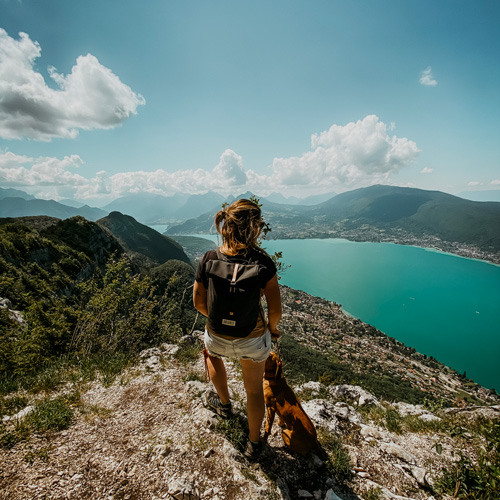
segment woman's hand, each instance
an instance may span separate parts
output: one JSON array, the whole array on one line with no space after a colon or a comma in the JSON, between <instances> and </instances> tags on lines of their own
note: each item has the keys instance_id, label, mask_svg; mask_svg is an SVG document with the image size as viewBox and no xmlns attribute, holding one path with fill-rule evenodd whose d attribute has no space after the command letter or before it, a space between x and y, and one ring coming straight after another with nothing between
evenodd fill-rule
<instances>
[{"instance_id":1,"label":"woman's hand","mask_svg":"<svg viewBox=\"0 0 500 500\"><path fill-rule=\"evenodd\" d=\"M269 327L270 335L271 333L271 338L276 340L276 339L280 338L281 334L281 332L280 331L276 329L272 330Z\"/></svg>"}]
</instances>

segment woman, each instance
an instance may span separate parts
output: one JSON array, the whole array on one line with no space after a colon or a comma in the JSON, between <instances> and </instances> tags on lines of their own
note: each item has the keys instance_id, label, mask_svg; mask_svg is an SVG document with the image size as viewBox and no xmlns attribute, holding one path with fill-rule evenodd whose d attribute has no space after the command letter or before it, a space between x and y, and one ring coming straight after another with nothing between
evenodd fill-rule
<instances>
[{"instance_id":1,"label":"woman","mask_svg":"<svg viewBox=\"0 0 500 500\"><path fill-rule=\"evenodd\" d=\"M240 361L247 398L247 411L249 431L249 439L245 452L248 458L256 458L260 452L260 431L265 411L263 391L263 378L265 363L271 349L271 338L277 338L281 335L277 328L281 315L281 300L275 264L265 251L259 247L258 241L263 225L260 207L252 201L245 199L238 199L226 208L218 212L215 217L215 226L222 239L222 245L218 251L210 251L206 253L199 264L195 279L193 298L195 308L202 314L208 317L210 313L208 304L209 276L214 261L224 260L235 264L258 263L258 279L255 286L260 287L260 296L265 295L268 308L268 318L266 323L260 303L255 326L250 333L238 331L231 335L226 331L215 331L208 321L204 337L209 375L217 392L206 393L205 405L226 419L231 413L231 405L223 357L238 357Z\"/></svg>"}]
</instances>

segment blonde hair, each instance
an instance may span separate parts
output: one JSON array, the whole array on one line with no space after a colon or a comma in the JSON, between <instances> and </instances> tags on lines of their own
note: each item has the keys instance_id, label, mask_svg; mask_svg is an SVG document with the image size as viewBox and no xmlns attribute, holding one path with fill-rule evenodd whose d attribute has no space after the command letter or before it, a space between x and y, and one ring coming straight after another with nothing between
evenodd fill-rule
<instances>
[{"instance_id":1,"label":"blonde hair","mask_svg":"<svg viewBox=\"0 0 500 500\"><path fill-rule=\"evenodd\" d=\"M260 207L253 201L246 199L238 199L228 206L216 213L214 224L218 232L222 237L223 242L221 250L228 255L236 255L251 248L263 252L258 244L258 240L263 224Z\"/></svg>"}]
</instances>

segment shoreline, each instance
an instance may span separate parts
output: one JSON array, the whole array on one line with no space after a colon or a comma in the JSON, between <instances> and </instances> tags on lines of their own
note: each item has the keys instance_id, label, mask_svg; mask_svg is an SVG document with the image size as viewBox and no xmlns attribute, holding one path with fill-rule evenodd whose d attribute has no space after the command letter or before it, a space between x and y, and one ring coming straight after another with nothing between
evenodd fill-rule
<instances>
[{"instance_id":1,"label":"shoreline","mask_svg":"<svg viewBox=\"0 0 500 500\"><path fill-rule=\"evenodd\" d=\"M428 246L417 241L401 241L394 238L381 239L369 238L349 237L345 235L340 236L328 235L318 235L303 237L292 235L274 234L276 235L270 235L263 241L290 240L309 240L318 239L323 240L327 239L338 240L342 240L357 243L383 243L414 247L427 251L440 253L448 255L478 261L500 267L500 252L496 253L486 252L474 246L455 242L444 242L440 239L441 245L436 245L437 241L433 241L434 245L430 244ZM189 234L170 235L167 237L184 236L189 236L202 238L208 236L207 240L215 241L218 234L204 233L191 233ZM453 251L449 247L455 245L461 245Z\"/></svg>"}]
</instances>

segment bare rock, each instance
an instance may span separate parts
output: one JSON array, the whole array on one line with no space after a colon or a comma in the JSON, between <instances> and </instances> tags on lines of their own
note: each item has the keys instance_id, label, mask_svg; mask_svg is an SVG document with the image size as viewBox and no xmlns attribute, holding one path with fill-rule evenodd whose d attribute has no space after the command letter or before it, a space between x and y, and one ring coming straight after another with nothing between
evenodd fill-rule
<instances>
[{"instance_id":1,"label":"bare rock","mask_svg":"<svg viewBox=\"0 0 500 500\"><path fill-rule=\"evenodd\" d=\"M420 467L414 466L409 468L412 475L416 480L419 485L423 487L428 487L429 485L427 478L426 470Z\"/></svg>"},{"instance_id":2,"label":"bare rock","mask_svg":"<svg viewBox=\"0 0 500 500\"><path fill-rule=\"evenodd\" d=\"M334 489L329 489L326 493L324 500L343 500L332 490Z\"/></svg>"},{"instance_id":3,"label":"bare rock","mask_svg":"<svg viewBox=\"0 0 500 500\"><path fill-rule=\"evenodd\" d=\"M310 392L314 395L315 394L319 394L323 384L319 383L321 382L309 381L297 387L296 391L299 392L309 391Z\"/></svg>"},{"instance_id":4,"label":"bare rock","mask_svg":"<svg viewBox=\"0 0 500 500\"><path fill-rule=\"evenodd\" d=\"M374 488L380 491L380 495L381 500L414 500L414 498L403 496L398 495L392 492L387 488L380 485L373 481L367 479L363 481L368 490Z\"/></svg>"},{"instance_id":5,"label":"bare rock","mask_svg":"<svg viewBox=\"0 0 500 500\"><path fill-rule=\"evenodd\" d=\"M331 386L329 388L330 394L337 399L342 399L346 398L353 401L353 405L360 406L371 405L380 406L380 403L377 398L367 391L358 386L351 385L345 384L341 384L343 385Z\"/></svg>"},{"instance_id":6,"label":"bare rock","mask_svg":"<svg viewBox=\"0 0 500 500\"><path fill-rule=\"evenodd\" d=\"M169 454L171 450L169 446L165 444L158 444L160 445L156 445L153 449L153 454L154 456L159 458L164 457Z\"/></svg>"},{"instance_id":7,"label":"bare rock","mask_svg":"<svg viewBox=\"0 0 500 500\"><path fill-rule=\"evenodd\" d=\"M439 421L443 420L439 417L429 412L430 413L420 414L418 418L424 421L428 421L426 422L433 421Z\"/></svg>"},{"instance_id":8,"label":"bare rock","mask_svg":"<svg viewBox=\"0 0 500 500\"><path fill-rule=\"evenodd\" d=\"M195 380L191 380L186 383L186 385L188 392L193 393L205 392L207 388L207 385L203 382L202 382Z\"/></svg>"},{"instance_id":9,"label":"bare rock","mask_svg":"<svg viewBox=\"0 0 500 500\"><path fill-rule=\"evenodd\" d=\"M162 353L171 357L174 357L180 349L180 346L176 344L169 344L165 343L160 346Z\"/></svg>"},{"instance_id":10,"label":"bare rock","mask_svg":"<svg viewBox=\"0 0 500 500\"><path fill-rule=\"evenodd\" d=\"M362 423L362 417L351 407L345 403L333 403L330 401L319 399L312 400L302 403L303 408L316 425L327 429L332 432L337 432L338 428L338 422L341 420L357 423Z\"/></svg>"},{"instance_id":11,"label":"bare rock","mask_svg":"<svg viewBox=\"0 0 500 500\"><path fill-rule=\"evenodd\" d=\"M302 489L298 490L298 494L297 492L299 498L313 498L313 494L306 490L300 490Z\"/></svg>"},{"instance_id":12,"label":"bare rock","mask_svg":"<svg viewBox=\"0 0 500 500\"><path fill-rule=\"evenodd\" d=\"M216 426L218 421L216 415L211 411L201 406L194 414L194 422L202 426L213 430Z\"/></svg>"},{"instance_id":13,"label":"bare rock","mask_svg":"<svg viewBox=\"0 0 500 500\"><path fill-rule=\"evenodd\" d=\"M177 500L199 500L200 496L199 492L194 483L190 480L186 478L178 478L180 479L175 479L170 482L168 490L168 494L173 498Z\"/></svg>"},{"instance_id":14,"label":"bare rock","mask_svg":"<svg viewBox=\"0 0 500 500\"><path fill-rule=\"evenodd\" d=\"M224 441L223 445L222 452L226 460L229 465L233 465L235 461L242 461L242 457L241 453L232 446L228 441Z\"/></svg>"},{"instance_id":15,"label":"bare rock","mask_svg":"<svg viewBox=\"0 0 500 500\"><path fill-rule=\"evenodd\" d=\"M0 298L0 308L4 308L8 310L10 318L21 325L24 325L26 322L21 311L15 310L12 309L12 303L9 299L5 298Z\"/></svg>"},{"instance_id":16,"label":"bare rock","mask_svg":"<svg viewBox=\"0 0 500 500\"><path fill-rule=\"evenodd\" d=\"M12 303L9 299L0 297L0 307L5 308L11 309L12 307Z\"/></svg>"},{"instance_id":17,"label":"bare rock","mask_svg":"<svg viewBox=\"0 0 500 500\"><path fill-rule=\"evenodd\" d=\"M179 345L184 346L195 345L193 344L197 343L198 339L196 336L192 335L184 335L179 341Z\"/></svg>"},{"instance_id":18,"label":"bare rock","mask_svg":"<svg viewBox=\"0 0 500 500\"><path fill-rule=\"evenodd\" d=\"M416 461L415 457L411 454L404 448L394 443L381 443L380 448L386 453L392 455L401 460L409 464L415 465Z\"/></svg>"},{"instance_id":19,"label":"bare rock","mask_svg":"<svg viewBox=\"0 0 500 500\"><path fill-rule=\"evenodd\" d=\"M442 411L445 413L453 415L458 414L467 418L475 419L476 418L481 417L493 419L500 419L500 405L493 405L491 406L471 406L463 408L448 408Z\"/></svg>"},{"instance_id":20,"label":"bare rock","mask_svg":"<svg viewBox=\"0 0 500 500\"><path fill-rule=\"evenodd\" d=\"M401 416L416 416L421 419L425 421L439 421L442 420L431 412L427 410L421 405L415 405L403 402L399 402L392 405L397 409Z\"/></svg>"},{"instance_id":21,"label":"bare rock","mask_svg":"<svg viewBox=\"0 0 500 500\"><path fill-rule=\"evenodd\" d=\"M315 453L311 453L308 460L310 468L313 469L320 469L324 464L324 463Z\"/></svg>"},{"instance_id":22,"label":"bare rock","mask_svg":"<svg viewBox=\"0 0 500 500\"><path fill-rule=\"evenodd\" d=\"M372 438L377 439L375 440L380 440L384 438L384 436L380 430L372 426L365 425L361 425L360 433L365 439Z\"/></svg>"}]
</instances>

